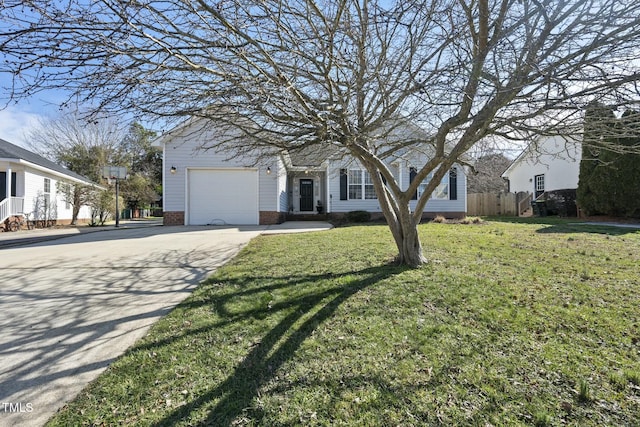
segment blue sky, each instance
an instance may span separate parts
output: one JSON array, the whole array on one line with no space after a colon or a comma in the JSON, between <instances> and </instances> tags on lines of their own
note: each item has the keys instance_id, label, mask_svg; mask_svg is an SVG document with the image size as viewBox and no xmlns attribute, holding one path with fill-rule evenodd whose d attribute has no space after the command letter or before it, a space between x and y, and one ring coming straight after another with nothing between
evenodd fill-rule
<instances>
[{"instance_id":1,"label":"blue sky","mask_svg":"<svg viewBox=\"0 0 640 427\"><path fill-rule=\"evenodd\" d=\"M25 134L31 128L37 124L38 118L42 113L35 111L31 108L27 108L23 105L13 105L4 109L0 110L0 138L15 144L28 148L25 143Z\"/></svg>"},{"instance_id":2,"label":"blue sky","mask_svg":"<svg viewBox=\"0 0 640 427\"><path fill-rule=\"evenodd\" d=\"M25 147L25 135L30 129L36 125L40 117L51 117L59 114L58 106L65 94L61 91L52 91L40 93L34 95L28 99L18 101L18 103L12 102L5 107L7 93L7 89L11 84L10 76L4 73L0 73L0 90L2 90L2 95L0 98L0 138L21 146Z\"/></svg>"}]
</instances>

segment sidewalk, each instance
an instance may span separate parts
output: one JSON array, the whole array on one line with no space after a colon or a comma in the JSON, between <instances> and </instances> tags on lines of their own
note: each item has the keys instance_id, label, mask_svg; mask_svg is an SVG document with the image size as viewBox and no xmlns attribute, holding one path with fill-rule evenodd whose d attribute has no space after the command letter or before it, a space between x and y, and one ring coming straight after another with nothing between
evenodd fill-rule
<instances>
[{"instance_id":1,"label":"sidewalk","mask_svg":"<svg viewBox=\"0 0 640 427\"><path fill-rule=\"evenodd\" d=\"M57 239L78 234L108 231L143 227L158 226L162 225L162 218L152 218L150 219L119 220L120 225L117 229L114 222L101 226L92 227L87 225L43 228L38 228L31 230L22 230L15 232L0 232L0 249L4 248Z\"/></svg>"}]
</instances>

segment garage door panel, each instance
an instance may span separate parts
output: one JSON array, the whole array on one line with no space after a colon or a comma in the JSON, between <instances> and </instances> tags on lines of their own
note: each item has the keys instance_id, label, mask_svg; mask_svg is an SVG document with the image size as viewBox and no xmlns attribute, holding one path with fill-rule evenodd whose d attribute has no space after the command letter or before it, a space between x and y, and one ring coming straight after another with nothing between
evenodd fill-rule
<instances>
[{"instance_id":1,"label":"garage door panel","mask_svg":"<svg viewBox=\"0 0 640 427\"><path fill-rule=\"evenodd\" d=\"M188 224L193 225L201 225L222 223L242 225L249 224L254 225L258 223L258 181L257 170L218 169L189 170L188 181Z\"/></svg>"}]
</instances>

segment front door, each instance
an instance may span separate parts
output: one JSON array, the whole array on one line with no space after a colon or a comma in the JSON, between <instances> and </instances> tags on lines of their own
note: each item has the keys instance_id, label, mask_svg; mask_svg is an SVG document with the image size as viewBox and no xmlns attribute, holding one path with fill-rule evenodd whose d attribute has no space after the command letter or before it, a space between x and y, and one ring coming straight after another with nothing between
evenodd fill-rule
<instances>
[{"instance_id":1,"label":"front door","mask_svg":"<svg viewBox=\"0 0 640 427\"><path fill-rule=\"evenodd\" d=\"M540 196L545 192L545 178L544 174L540 175L535 175L534 178L534 198L536 199Z\"/></svg>"},{"instance_id":2,"label":"front door","mask_svg":"<svg viewBox=\"0 0 640 427\"><path fill-rule=\"evenodd\" d=\"M313 211L314 208L313 181L312 179L300 179L300 211L306 212Z\"/></svg>"}]
</instances>

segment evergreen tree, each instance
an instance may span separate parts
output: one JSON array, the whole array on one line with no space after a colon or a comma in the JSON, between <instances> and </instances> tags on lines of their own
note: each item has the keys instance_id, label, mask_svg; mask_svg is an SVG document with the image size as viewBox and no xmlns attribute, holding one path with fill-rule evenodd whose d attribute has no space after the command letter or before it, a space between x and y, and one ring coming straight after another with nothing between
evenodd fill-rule
<instances>
[{"instance_id":1,"label":"evergreen tree","mask_svg":"<svg viewBox=\"0 0 640 427\"><path fill-rule=\"evenodd\" d=\"M610 140L611 128L616 120L612 110L597 103L592 103L585 112L582 156L580 165L579 182L577 193L577 203L581 210L587 215L605 214L601 211L603 203L602 199L608 197L605 189L610 178L604 165L607 160L607 140Z\"/></svg>"},{"instance_id":2,"label":"evergreen tree","mask_svg":"<svg viewBox=\"0 0 640 427\"><path fill-rule=\"evenodd\" d=\"M621 196L618 201L618 204L621 215L628 217L640 218L640 156L637 149L640 148L640 113L636 111L628 111L625 112L620 120L620 127L624 129L623 136L619 138L618 142L622 149L617 162L616 169L617 174L615 186L618 189Z\"/></svg>"},{"instance_id":3,"label":"evergreen tree","mask_svg":"<svg viewBox=\"0 0 640 427\"><path fill-rule=\"evenodd\" d=\"M148 206L159 198L161 193L162 173L162 152L151 146L152 141L155 136L155 132L145 129L140 123L133 123L123 141L121 146L128 171L129 178L121 183L122 194L129 208L136 209Z\"/></svg>"},{"instance_id":4,"label":"evergreen tree","mask_svg":"<svg viewBox=\"0 0 640 427\"><path fill-rule=\"evenodd\" d=\"M638 152L640 145L640 112L626 111L621 118L617 119L610 108L595 104L589 107L585 114L583 147L577 195L577 203L586 215L601 215L631 217L640 217L640 156Z\"/></svg>"}]
</instances>

